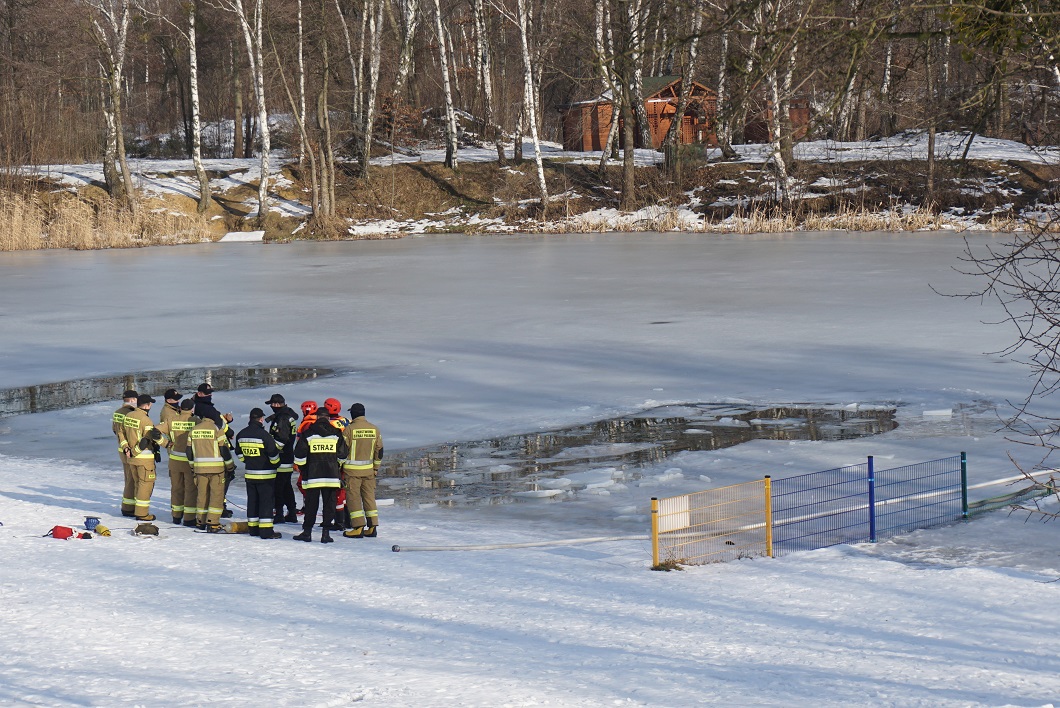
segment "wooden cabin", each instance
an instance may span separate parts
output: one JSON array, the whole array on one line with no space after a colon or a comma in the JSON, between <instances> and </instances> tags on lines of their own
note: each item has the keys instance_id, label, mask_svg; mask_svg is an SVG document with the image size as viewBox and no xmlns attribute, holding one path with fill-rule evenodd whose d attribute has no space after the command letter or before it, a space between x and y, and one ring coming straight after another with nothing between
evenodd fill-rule
<instances>
[{"instance_id":1,"label":"wooden cabin","mask_svg":"<svg viewBox=\"0 0 1060 708\"><path fill-rule=\"evenodd\" d=\"M561 106L564 151L602 151L605 147L614 105L610 90L593 99ZM682 77L678 76L649 77L644 80L645 105L653 149L659 149L678 109ZM681 144L717 145L715 127L717 112L717 95L712 89L694 81L678 137ZM770 140L769 121L771 117L771 103L767 101L762 109L750 111L744 129L744 139L751 143L764 143ZM810 101L800 95L791 100L789 110L795 139L802 139L807 135L811 116ZM648 147L641 144L640 131L635 131L635 148ZM619 129L624 127L620 118Z\"/></svg>"},{"instance_id":2,"label":"wooden cabin","mask_svg":"<svg viewBox=\"0 0 1060 708\"><path fill-rule=\"evenodd\" d=\"M609 90L597 98L558 107L562 115L563 143L565 151L599 151L605 148L614 106L611 94ZM645 106L653 148L659 149L676 115L680 97L682 77L678 76L646 77L644 84ZM684 144L716 144L714 126L717 110L717 97L714 91L700 83L693 82L679 133L679 143ZM635 134L635 148L650 147L641 144L639 129ZM620 119L619 131L624 127Z\"/></svg>"}]
</instances>

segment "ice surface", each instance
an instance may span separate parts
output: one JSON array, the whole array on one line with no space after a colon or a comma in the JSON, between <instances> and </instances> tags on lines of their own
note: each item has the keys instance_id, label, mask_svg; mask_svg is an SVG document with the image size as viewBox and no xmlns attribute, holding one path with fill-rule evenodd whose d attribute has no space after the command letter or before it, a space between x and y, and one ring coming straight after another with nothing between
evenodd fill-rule
<instances>
[{"instance_id":1,"label":"ice surface","mask_svg":"<svg viewBox=\"0 0 1060 708\"><path fill-rule=\"evenodd\" d=\"M985 426L994 405L1022 398L1027 370L993 356L1014 337L992 303L941 297L932 291L961 292L969 285L955 270L964 242L946 234L750 236L622 235L460 237L230 248L201 245L123 251L0 253L0 386L21 386L109 373L198 366L313 364L343 370L339 376L275 387L290 400L363 401L390 450L556 428L665 405L710 402L898 405L899 428L879 436L834 442L760 440L716 451L683 453L642 470L645 489L600 469L598 495L483 507L444 503L382 509L381 538L323 544L274 541L200 535L163 523L159 539L132 538L116 511L120 476L108 422L115 402L0 421L0 705L202 705L206 704L435 706L792 705L1045 705L1060 695L1060 623L1047 611L1060 588L1056 528L1001 514L888 542L661 573L649 573L649 497L837 467L873 456L901 465L968 451L973 483L1012 475L1008 452L1025 463L1032 454ZM601 535L629 537L581 548L391 553L390 546L509 544ZM78 524L87 513L99 516L116 534L86 542L40 538L54 524ZM273 389L217 393L240 423ZM168 484L161 472L154 511L162 511ZM503 463L482 452L482 474ZM246 496L238 481L231 497L241 506ZM970 240L977 249L993 240L979 234ZM953 417L922 416L946 408Z\"/></svg>"}]
</instances>

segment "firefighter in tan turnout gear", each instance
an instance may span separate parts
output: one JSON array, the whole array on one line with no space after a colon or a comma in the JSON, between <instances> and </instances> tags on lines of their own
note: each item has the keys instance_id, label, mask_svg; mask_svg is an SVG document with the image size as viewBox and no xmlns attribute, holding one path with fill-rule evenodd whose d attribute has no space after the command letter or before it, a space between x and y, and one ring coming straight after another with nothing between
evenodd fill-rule
<instances>
[{"instance_id":1,"label":"firefighter in tan turnout gear","mask_svg":"<svg viewBox=\"0 0 1060 708\"><path fill-rule=\"evenodd\" d=\"M117 438L119 457L122 465L124 484L121 505L122 516L135 516L135 482L132 475L124 432L124 424L125 416L133 412L137 407L138 392L130 389L122 393L123 405L112 414L112 431Z\"/></svg>"},{"instance_id":2,"label":"firefighter in tan turnout gear","mask_svg":"<svg viewBox=\"0 0 1060 708\"><path fill-rule=\"evenodd\" d=\"M346 502L350 518L350 529L343 533L346 538L377 537L378 515L376 500L376 477L383 454L383 443L378 428L365 418L365 408L361 403L354 403L349 410L351 421L341 432L349 448L348 457L342 461L346 492Z\"/></svg>"},{"instance_id":3,"label":"firefighter in tan turnout gear","mask_svg":"<svg viewBox=\"0 0 1060 708\"><path fill-rule=\"evenodd\" d=\"M171 389L165 393L166 405L163 410L159 427L169 438L171 442L168 448L168 467L171 484L171 513L173 523L188 526L196 526L197 502L197 492L191 466L186 455L188 434L199 421L193 415L194 401L190 399L179 401L182 395Z\"/></svg>"},{"instance_id":4,"label":"firefighter in tan turnout gear","mask_svg":"<svg viewBox=\"0 0 1060 708\"><path fill-rule=\"evenodd\" d=\"M148 394L140 394L137 399L137 408L124 416L123 433L126 445L125 449L134 482L133 498L134 502L134 516L141 521L151 521L156 518L149 510L150 500L154 489L156 474L156 461L160 459L159 446L168 443L168 439L154 424L149 415L150 407L156 400Z\"/></svg>"},{"instance_id":5,"label":"firefighter in tan turnout gear","mask_svg":"<svg viewBox=\"0 0 1060 708\"><path fill-rule=\"evenodd\" d=\"M226 472L234 472L235 466L226 435L211 418L205 418L188 433L186 456L193 469L197 493L197 528L213 533L223 532L219 522L223 510L224 496L224 478Z\"/></svg>"}]
</instances>

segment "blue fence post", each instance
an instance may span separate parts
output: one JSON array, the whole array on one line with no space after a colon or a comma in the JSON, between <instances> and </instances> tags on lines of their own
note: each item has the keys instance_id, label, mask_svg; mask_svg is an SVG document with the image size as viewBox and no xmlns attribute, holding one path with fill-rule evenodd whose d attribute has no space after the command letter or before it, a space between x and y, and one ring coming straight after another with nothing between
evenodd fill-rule
<instances>
[{"instance_id":1,"label":"blue fence post","mask_svg":"<svg viewBox=\"0 0 1060 708\"><path fill-rule=\"evenodd\" d=\"M962 519L968 519L968 494L967 471L967 457L966 452L962 451L960 455L961 494L962 508Z\"/></svg>"},{"instance_id":2,"label":"blue fence post","mask_svg":"<svg viewBox=\"0 0 1060 708\"><path fill-rule=\"evenodd\" d=\"M867 461L868 487L869 527L869 540L874 543L877 541L876 524L874 464L873 456L868 456Z\"/></svg>"}]
</instances>

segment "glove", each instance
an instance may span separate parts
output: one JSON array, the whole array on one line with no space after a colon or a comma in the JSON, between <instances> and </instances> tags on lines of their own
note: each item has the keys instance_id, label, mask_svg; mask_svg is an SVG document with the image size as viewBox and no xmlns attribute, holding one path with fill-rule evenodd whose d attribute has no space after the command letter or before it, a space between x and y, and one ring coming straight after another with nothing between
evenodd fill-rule
<instances>
[{"instance_id":1,"label":"glove","mask_svg":"<svg viewBox=\"0 0 1060 708\"><path fill-rule=\"evenodd\" d=\"M236 469L235 463L226 463L224 467L225 474L234 474Z\"/></svg>"},{"instance_id":2,"label":"glove","mask_svg":"<svg viewBox=\"0 0 1060 708\"><path fill-rule=\"evenodd\" d=\"M145 437L146 437L155 442L161 441L163 436L160 430L156 428L152 428L146 432Z\"/></svg>"},{"instance_id":3,"label":"glove","mask_svg":"<svg viewBox=\"0 0 1060 708\"><path fill-rule=\"evenodd\" d=\"M154 459L156 462L160 462L162 458L159 450L155 449L153 452Z\"/></svg>"}]
</instances>

